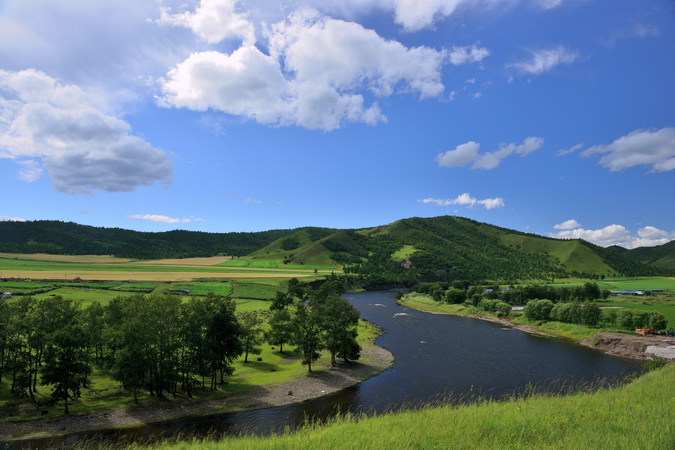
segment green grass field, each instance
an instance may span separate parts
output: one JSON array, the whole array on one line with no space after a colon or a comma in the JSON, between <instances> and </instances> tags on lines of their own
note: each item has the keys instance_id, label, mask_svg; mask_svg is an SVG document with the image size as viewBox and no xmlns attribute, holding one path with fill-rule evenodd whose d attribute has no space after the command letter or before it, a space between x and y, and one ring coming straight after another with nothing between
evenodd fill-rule
<instances>
[{"instance_id":1,"label":"green grass field","mask_svg":"<svg viewBox=\"0 0 675 450\"><path fill-rule=\"evenodd\" d=\"M666 450L675 448L675 390L671 389L675 376L675 363L667 367L648 373L629 384L618 387L565 396L535 395L502 401L489 401L461 407L448 406L423 408L371 417L347 415L332 419L327 425L309 424L297 431L288 431L279 436L228 438L220 440L200 439L152 446L163 449L274 449L432 449L450 448L457 449L642 449Z\"/></svg>"}]
</instances>

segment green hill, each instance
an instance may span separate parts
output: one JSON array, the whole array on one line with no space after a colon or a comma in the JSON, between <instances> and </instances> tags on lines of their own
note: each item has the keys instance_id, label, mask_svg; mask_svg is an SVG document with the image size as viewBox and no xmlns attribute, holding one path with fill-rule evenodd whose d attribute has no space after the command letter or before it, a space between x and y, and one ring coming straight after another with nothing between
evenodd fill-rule
<instances>
[{"instance_id":1,"label":"green hill","mask_svg":"<svg viewBox=\"0 0 675 450\"><path fill-rule=\"evenodd\" d=\"M625 251L622 255L633 261L673 271L675 271L675 241L671 241L663 245L655 247L643 247Z\"/></svg>"},{"instance_id":2,"label":"green hill","mask_svg":"<svg viewBox=\"0 0 675 450\"><path fill-rule=\"evenodd\" d=\"M561 240L511 230L455 216L442 216L431 218L410 218L371 228L341 230L326 228L308 227L291 230L274 230L252 233L209 233L177 230L159 233L138 232L116 228L101 228L56 221L0 222L0 253L101 254L141 259L226 255L245 256L257 260L325 267L343 267L346 272L362 278L372 287L396 284L409 284L421 281L481 280L522 281L530 279L547 280L569 276L591 277L604 275L655 276L675 274L675 242L652 248L621 251L599 247L582 240Z\"/></svg>"}]
</instances>

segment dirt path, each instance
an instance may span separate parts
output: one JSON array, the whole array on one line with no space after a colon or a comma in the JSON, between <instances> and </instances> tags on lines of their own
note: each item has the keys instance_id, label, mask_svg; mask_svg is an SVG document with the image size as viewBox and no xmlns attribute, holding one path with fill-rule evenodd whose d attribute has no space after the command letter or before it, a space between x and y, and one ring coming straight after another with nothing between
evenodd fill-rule
<instances>
[{"instance_id":1,"label":"dirt path","mask_svg":"<svg viewBox=\"0 0 675 450\"><path fill-rule=\"evenodd\" d=\"M185 417L206 415L281 406L322 396L359 383L383 371L393 363L393 355L385 349L370 344L363 349L362 357L366 362L351 362L322 370L280 385L255 387L247 393L230 396L226 398L204 402L184 401L172 402L164 408L154 408L131 411L117 410L101 414L82 416L70 416L13 423L0 424L0 442L8 442L14 440L64 435L83 431L121 427L135 426Z\"/></svg>"}]
</instances>

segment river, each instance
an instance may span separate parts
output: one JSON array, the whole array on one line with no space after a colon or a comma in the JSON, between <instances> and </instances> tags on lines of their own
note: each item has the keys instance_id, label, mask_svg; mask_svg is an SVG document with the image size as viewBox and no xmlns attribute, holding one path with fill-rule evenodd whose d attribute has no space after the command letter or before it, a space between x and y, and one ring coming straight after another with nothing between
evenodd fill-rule
<instances>
[{"instance_id":1,"label":"river","mask_svg":"<svg viewBox=\"0 0 675 450\"><path fill-rule=\"evenodd\" d=\"M177 420L131 429L69 435L63 438L30 441L32 447L45 447L63 444L78 445L89 439L107 441L134 440L151 441L179 433L184 436L202 436L208 433L227 434L255 433L266 434L300 426L308 419L322 421L341 412L379 413L431 402L469 402L479 397L500 398L533 390L558 392L578 386L596 383L601 379L610 384L639 369L641 362L609 356L562 339L540 337L490 322L462 317L424 313L396 304L394 291L347 294L343 295L361 312L362 317L380 326L385 331L375 342L393 353L396 361L390 368L358 385L324 397L289 406L226 414L207 418Z\"/></svg>"}]
</instances>

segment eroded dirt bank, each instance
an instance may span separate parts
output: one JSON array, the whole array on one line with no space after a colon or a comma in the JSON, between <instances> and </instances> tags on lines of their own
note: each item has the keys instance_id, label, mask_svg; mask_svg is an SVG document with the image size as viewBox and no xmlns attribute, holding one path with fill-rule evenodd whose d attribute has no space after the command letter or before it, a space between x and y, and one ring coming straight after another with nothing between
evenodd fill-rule
<instances>
[{"instance_id":1,"label":"eroded dirt bank","mask_svg":"<svg viewBox=\"0 0 675 450\"><path fill-rule=\"evenodd\" d=\"M648 335L649 336L629 335L620 333L604 332L600 332L590 338L580 341L581 345L601 350L606 353L613 355L638 359L649 359L655 357L661 357L669 359L675 359L675 337Z\"/></svg>"}]
</instances>

